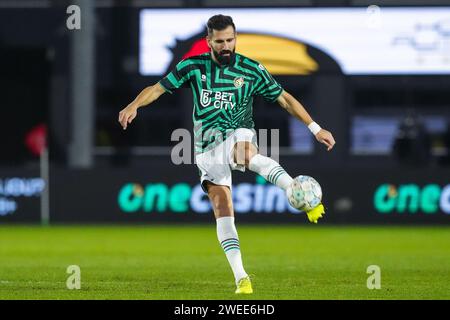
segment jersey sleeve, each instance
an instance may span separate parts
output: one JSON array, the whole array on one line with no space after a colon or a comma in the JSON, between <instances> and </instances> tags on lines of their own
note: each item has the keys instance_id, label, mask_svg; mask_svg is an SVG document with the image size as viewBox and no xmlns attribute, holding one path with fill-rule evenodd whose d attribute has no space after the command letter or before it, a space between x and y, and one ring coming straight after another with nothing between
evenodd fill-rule
<instances>
[{"instance_id":1,"label":"jersey sleeve","mask_svg":"<svg viewBox=\"0 0 450 320\"><path fill-rule=\"evenodd\" d=\"M184 85L190 80L191 70L191 64L188 60L184 60L179 62L173 70L162 79L159 82L162 87L169 93L173 93L174 90L179 88Z\"/></svg>"},{"instance_id":2,"label":"jersey sleeve","mask_svg":"<svg viewBox=\"0 0 450 320\"><path fill-rule=\"evenodd\" d=\"M271 102L275 102L282 93L283 89L281 86L272 76L265 68L262 64L258 64L258 69L260 80L258 83L256 90L255 95L259 95L263 97L266 101Z\"/></svg>"}]
</instances>

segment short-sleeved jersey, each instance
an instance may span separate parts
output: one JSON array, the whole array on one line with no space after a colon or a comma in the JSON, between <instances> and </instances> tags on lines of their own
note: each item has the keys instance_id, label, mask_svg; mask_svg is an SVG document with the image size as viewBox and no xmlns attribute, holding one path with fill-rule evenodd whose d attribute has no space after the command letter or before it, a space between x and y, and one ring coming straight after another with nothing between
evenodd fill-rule
<instances>
[{"instance_id":1,"label":"short-sleeved jersey","mask_svg":"<svg viewBox=\"0 0 450 320\"><path fill-rule=\"evenodd\" d=\"M253 96L261 96L267 101L272 102L276 101L283 91L281 86L259 62L236 53L233 59L229 65L221 65L212 60L210 53L207 53L188 58L178 63L173 71L172 71L158 83L169 93L184 85L188 85L192 88L194 105L193 112L195 152L206 152L222 141L226 139L233 130L240 128L254 129L253 112Z\"/></svg>"}]
</instances>

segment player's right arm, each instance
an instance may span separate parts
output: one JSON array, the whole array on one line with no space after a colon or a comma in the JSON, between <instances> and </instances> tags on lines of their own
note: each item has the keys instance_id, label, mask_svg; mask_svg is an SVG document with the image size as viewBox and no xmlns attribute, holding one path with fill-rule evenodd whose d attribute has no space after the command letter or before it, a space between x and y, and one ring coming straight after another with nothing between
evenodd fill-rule
<instances>
[{"instance_id":1,"label":"player's right arm","mask_svg":"<svg viewBox=\"0 0 450 320\"><path fill-rule=\"evenodd\" d=\"M179 62L173 70L164 78L154 85L146 88L125 108L119 113L119 121L125 131L128 124L132 122L137 115L137 109L153 102L166 92L173 93L174 90L179 88L185 83L190 80L192 68L192 63L190 59L186 59Z\"/></svg>"},{"instance_id":2,"label":"player's right arm","mask_svg":"<svg viewBox=\"0 0 450 320\"><path fill-rule=\"evenodd\" d=\"M126 107L119 112L119 117L118 121L119 121L124 130L126 129L128 124L132 122L137 115L138 108L145 106L153 102L159 98L166 90L157 82L155 85L147 87L141 91L139 95Z\"/></svg>"}]
</instances>

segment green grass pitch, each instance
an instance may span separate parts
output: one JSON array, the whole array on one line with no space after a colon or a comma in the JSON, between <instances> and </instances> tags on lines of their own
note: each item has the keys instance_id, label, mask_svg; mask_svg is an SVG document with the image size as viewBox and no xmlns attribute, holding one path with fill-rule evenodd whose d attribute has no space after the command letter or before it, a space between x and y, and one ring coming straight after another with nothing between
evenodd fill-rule
<instances>
[{"instance_id":1,"label":"green grass pitch","mask_svg":"<svg viewBox=\"0 0 450 320\"><path fill-rule=\"evenodd\" d=\"M300 226L238 225L244 262L247 272L253 275L254 294L249 296L236 296L231 270L216 238L215 225L190 226L53 226L49 227L0 225L0 299L290 299L450 299L450 227L376 227L304 225ZM66 288L66 281L69 276L65 271L69 265L78 265L81 269L81 290L70 290ZM381 289L369 290L366 285L369 275L366 271L369 265L378 265L381 269Z\"/></svg>"}]
</instances>

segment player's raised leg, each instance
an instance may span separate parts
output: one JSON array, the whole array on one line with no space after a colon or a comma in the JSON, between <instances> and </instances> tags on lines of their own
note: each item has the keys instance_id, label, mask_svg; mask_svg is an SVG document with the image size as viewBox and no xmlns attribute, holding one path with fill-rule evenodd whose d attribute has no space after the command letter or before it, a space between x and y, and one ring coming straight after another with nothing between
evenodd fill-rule
<instances>
[{"instance_id":1,"label":"player's raised leg","mask_svg":"<svg viewBox=\"0 0 450 320\"><path fill-rule=\"evenodd\" d=\"M208 196L211 202L216 220L217 226L217 236L220 244L225 253L234 275L237 287L236 293L246 293L248 294L253 292L250 280L243 266L243 265L238 234L234 221L234 215L231 191L227 186L216 185L206 180L206 188L208 192Z\"/></svg>"},{"instance_id":2,"label":"player's raised leg","mask_svg":"<svg viewBox=\"0 0 450 320\"><path fill-rule=\"evenodd\" d=\"M257 148L250 142L242 141L236 143L234 150L234 160L237 164L244 165L250 170L257 173L270 182L285 190L292 183L293 179L278 162L268 157L259 154Z\"/></svg>"},{"instance_id":3,"label":"player's raised leg","mask_svg":"<svg viewBox=\"0 0 450 320\"><path fill-rule=\"evenodd\" d=\"M255 145L247 141L240 141L235 144L234 149L234 160L237 164L244 165L249 169L257 173L263 177L268 181L278 186L286 191L291 184L293 179L281 166L278 162L268 157L259 154ZM317 221L324 213L324 206L320 203L318 206L306 212L307 215L310 222L317 223Z\"/></svg>"}]
</instances>

